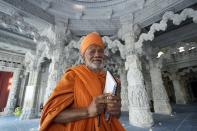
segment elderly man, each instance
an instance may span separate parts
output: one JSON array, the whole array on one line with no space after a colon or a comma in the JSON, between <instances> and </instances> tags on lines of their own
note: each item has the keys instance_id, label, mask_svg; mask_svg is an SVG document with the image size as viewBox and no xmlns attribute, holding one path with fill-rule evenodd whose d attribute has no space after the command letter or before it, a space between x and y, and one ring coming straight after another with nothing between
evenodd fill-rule
<instances>
[{"instance_id":1,"label":"elderly man","mask_svg":"<svg viewBox=\"0 0 197 131\"><path fill-rule=\"evenodd\" d=\"M82 42L80 48L80 53L83 58L85 63L71 68L67 70L57 85L49 99L45 105L42 114L40 122L40 131L123 131L125 130L122 126L118 120L120 113L121 102L120 99L120 90L114 97L110 94L103 94L103 90L105 83L105 72L103 71L104 61L104 45L102 39L98 33L92 32L85 37ZM106 121L104 113L107 111L111 116ZM101 117L96 117L99 115Z\"/></svg>"}]
</instances>

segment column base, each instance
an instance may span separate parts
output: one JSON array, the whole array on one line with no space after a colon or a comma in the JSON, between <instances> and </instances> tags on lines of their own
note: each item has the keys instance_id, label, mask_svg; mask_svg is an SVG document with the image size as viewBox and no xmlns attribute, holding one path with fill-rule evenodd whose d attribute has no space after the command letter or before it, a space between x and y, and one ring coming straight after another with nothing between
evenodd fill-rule
<instances>
[{"instance_id":1,"label":"column base","mask_svg":"<svg viewBox=\"0 0 197 131\"><path fill-rule=\"evenodd\" d=\"M172 109L170 103L168 101L164 100L154 100L154 109L155 113L169 115L172 113Z\"/></svg>"},{"instance_id":2,"label":"column base","mask_svg":"<svg viewBox=\"0 0 197 131\"><path fill-rule=\"evenodd\" d=\"M22 113L19 119L22 120L23 120L29 119L38 118L38 113L34 110L36 109L24 109L22 112Z\"/></svg>"},{"instance_id":3,"label":"column base","mask_svg":"<svg viewBox=\"0 0 197 131\"><path fill-rule=\"evenodd\" d=\"M187 101L185 100L176 100L176 104L187 104Z\"/></svg>"},{"instance_id":4,"label":"column base","mask_svg":"<svg viewBox=\"0 0 197 131\"><path fill-rule=\"evenodd\" d=\"M14 111L14 108L5 108L3 114L5 116L9 116L13 115Z\"/></svg>"},{"instance_id":5,"label":"column base","mask_svg":"<svg viewBox=\"0 0 197 131\"><path fill-rule=\"evenodd\" d=\"M8 116L13 115L13 114L15 110L16 103L16 99L10 99L12 100L8 101L6 107L5 106L3 114L6 116Z\"/></svg>"},{"instance_id":6,"label":"column base","mask_svg":"<svg viewBox=\"0 0 197 131\"><path fill-rule=\"evenodd\" d=\"M129 112L129 120L130 124L134 125L135 126L144 128L151 127L154 123L153 119L152 114L149 110L150 109L146 109L136 108L135 109L131 108Z\"/></svg>"}]
</instances>

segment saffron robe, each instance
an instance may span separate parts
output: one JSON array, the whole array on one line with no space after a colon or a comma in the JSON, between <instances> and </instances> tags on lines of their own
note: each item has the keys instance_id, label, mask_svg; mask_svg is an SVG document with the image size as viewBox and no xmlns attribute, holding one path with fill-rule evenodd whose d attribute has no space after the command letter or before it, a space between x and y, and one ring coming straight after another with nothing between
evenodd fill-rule
<instances>
[{"instance_id":1,"label":"saffron robe","mask_svg":"<svg viewBox=\"0 0 197 131\"><path fill-rule=\"evenodd\" d=\"M69 69L65 72L63 76L52 93L49 99L44 106L40 121L40 126L39 131L125 131L118 119L114 117L111 117L110 121L106 121L102 112L101 114L100 123L100 127L98 127L98 121L97 116L90 118L80 120L63 124L61 123L54 123L53 120L58 114L67 108L71 106L75 108L86 107L88 107L92 101L94 96L97 96L102 94L104 86L105 80L105 74L103 73L97 73L93 72L90 70L84 65L79 65Z\"/></svg>"}]
</instances>

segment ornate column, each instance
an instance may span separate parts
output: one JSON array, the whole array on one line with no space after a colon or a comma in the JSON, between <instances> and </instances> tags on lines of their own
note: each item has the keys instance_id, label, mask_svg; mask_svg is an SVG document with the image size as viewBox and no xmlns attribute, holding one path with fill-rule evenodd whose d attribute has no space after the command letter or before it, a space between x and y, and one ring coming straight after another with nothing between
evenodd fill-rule
<instances>
[{"instance_id":1,"label":"ornate column","mask_svg":"<svg viewBox=\"0 0 197 131\"><path fill-rule=\"evenodd\" d=\"M187 102L186 94L184 93L186 93L181 83L180 84L181 81L180 76L176 75L178 74L173 73L170 78L172 81L175 93L176 100L176 104L186 104Z\"/></svg>"},{"instance_id":2,"label":"ornate column","mask_svg":"<svg viewBox=\"0 0 197 131\"><path fill-rule=\"evenodd\" d=\"M161 71L161 64L158 62L149 61L150 63L150 73L152 86L152 90L154 103L154 109L155 113L164 114L171 114L172 111L171 106L169 102L169 99L165 88L163 83Z\"/></svg>"},{"instance_id":3,"label":"ornate column","mask_svg":"<svg viewBox=\"0 0 197 131\"><path fill-rule=\"evenodd\" d=\"M26 68L26 72L30 72L29 73L28 85L27 83L25 94L23 107L21 117L20 115L20 119L29 119L38 117L38 112L36 112L37 93L37 83L39 78L40 66L39 60L40 56L40 54L37 50L36 54L35 52L27 52L25 56L25 60L24 63Z\"/></svg>"},{"instance_id":4,"label":"ornate column","mask_svg":"<svg viewBox=\"0 0 197 131\"><path fill-rule=\"evenodd\" d=\"M149 103L152 109L153 108L152 105L153 107L152 103L153 105L152 101L153 102L152 87L151 79L150 74L150 70L149 72L150 68L148 61L148 57L149 57L148 53L144 53L147 55L141 59L142 64L142 68L144 80L147 94L148 94L149 102Z\"/></svg>"},{"instance_id":5,"label":"ornate column","mask_svg":"<svg viewBox=\"0 0 197 131\"><path fill-rule=\"evenodd\" d=\"M20 93L19 100L20 98L20 104L19 102L20 107L23 107L25 96L26 87L27 85L29 76L27 71L23 71L21 84Z\"/></svg>"},{"instance_id":6,"label":"ornate column","mask_svg":"<svg viewBox=\"0 0 197 131\"><path fill-rule=\"evenodd\" d=\"M56 37L55 37L53 53L51 60L52 60L49 67L49 75L47 84L46 93L44 99L45 103L46 101L50 95L52 91L55 87L57 83L57 82L60 78L66 67L62 67L63 65L63 60L64 56L62 56L63 54L64 49L65 45L66 37L67 24L69 24L64 22L66 21L56 20L55 30L54 32Z\"/></svg>"},{"instance_id":7,"label":"ornate column","mask_svg":"<svg viewBox=\"0 0 197 131\"><path fill-rule=\"evenodd\" d=\"M120 74L121 88L121 105L122 103L121 111L129 111L128 104L129 106L128 95L128 87L127 89L128 85L127 78L127 73L125 69L124 68L120 68L119 71L118 75L119 74Z\"/></svg>"},{"instance_id":8,"label":"ornate column","mask_svg":"<svg viewBox=\"0 0 197 131\"><path fill-rule=\"evenodd\" d=\"M28 84L26 88L25 97L23 107L22 113L20 117L20 119L29 119L38 117L38 112L36 112L36 102L35 104L36 100L37 83L39 76L40 68L34 68L29 71L29 74L30 72L29 77Z\"/></svg>"},{"instance_id":9,"label":"ornate column","mask_svg":"<svg viewBox=\"0 0 197 131\"><path fill-rule=\"evenodd\" d=\"M149 102L147 93L145 89L144 81L142 73L141 64L139 57L136 51L135 50L135 41L136 37L139 32L139 30L135 30L133 23L132 25L133 20L133 16L129 16L121 18L122 27L119 33L120 36L121 34L121 38L125 41L125 46L126 58L125 67L127 71L128 92L129 106L129 120L132 125L140 127L148 127L152 126L154 122L153 121L152 115L150 111ZM132 19L127 19L130 18Z\"/></svg>"},{"instance_id":10,"label":"ornate column","mask_svg":"<svg viewBox=\"0 0 197 131\"><path fill-rule=\"evenodd\" d=\"M19 78L21 70L22 69L15 69L13 73L13 76L12 87L8 97L8 100L6 106L4 110L4 114L7 115L12 115L13 111L14 112L16 104L16 95L18 94L16 94L18 86L18 82L20 77Z\"/></svg>"},{"instance_id":11,"label":"ornate column","mask_svg":"<svg viewBox=\"0 0 197 131\"><path fill-rule=\"evenodd\" d=\"M143 127L149 127L153 125L153 120L151 112L150 113L149 101L147 93L145 89L144 81L141 68L141 63L137 55L128 55L126 61L126 69L128 70L127 75L128 86L129 112L129 117L130 123L136 126Z\"/></svg>"}]
</instances>

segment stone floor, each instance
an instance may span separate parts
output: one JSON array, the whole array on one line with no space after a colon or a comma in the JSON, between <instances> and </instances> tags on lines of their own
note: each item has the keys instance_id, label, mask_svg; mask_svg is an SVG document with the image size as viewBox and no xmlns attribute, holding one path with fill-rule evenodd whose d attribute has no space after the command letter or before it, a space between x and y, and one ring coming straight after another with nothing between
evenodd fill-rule
<instances>
[{"instance_id":1,"label":"stone floor","mask_svg":"<svg viewBox=\"0 0 197 131\"><path fill-rule=\"evenodd\" d=\"M143 128L135 127L129 124L128 117L128 113L122 113L122 117L120 119L123 125L126 129L128 131L197 131L197 103L193 104L185 105L174 105L173 107L173 111L172 115L169 116L165 115L155 114L153 115L155 122L154 126L150 128ZM0 131L37 131L38 127L38 123L39 119L27 120L20 120L17 118L13 116L6 117L4 116L0 116Z\"/></svg>"}]
</instances>

